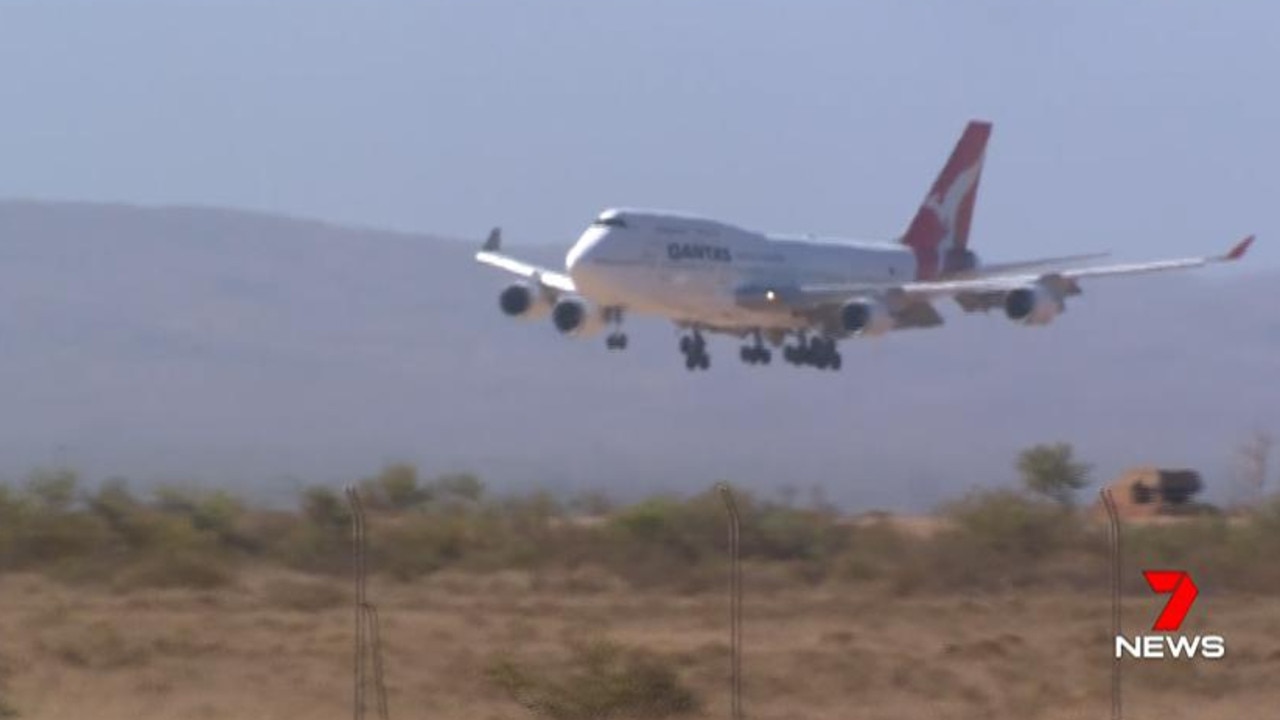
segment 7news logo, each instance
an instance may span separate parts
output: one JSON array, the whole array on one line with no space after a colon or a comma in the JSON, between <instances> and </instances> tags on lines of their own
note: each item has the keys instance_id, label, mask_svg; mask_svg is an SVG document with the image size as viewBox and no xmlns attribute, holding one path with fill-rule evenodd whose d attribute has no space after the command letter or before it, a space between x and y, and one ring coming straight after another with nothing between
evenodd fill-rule
<instances>
[{"instance_id":1,"label":"7news logo","mask_svg":"<svg viewBox=\"0 0 1280 720\"><path fill-rule=\"evenodd\" d=\"M1226 649L1225 639L1218 635L1183 635L1162 634L1158 635L1140 635L1130 638L1120 635L1115 638L1115 657L1119 659L1127 656L1140 659L1194 658L1219 659L1224 658ZM1187 572L1176 570L1146 570L1143 574L1152 591L1158 594L1170 594L1170 599L1152 626L1152 631L1160 633L1177 633L1198 595L1198 588Z\"/></svg>"}]
</instances>

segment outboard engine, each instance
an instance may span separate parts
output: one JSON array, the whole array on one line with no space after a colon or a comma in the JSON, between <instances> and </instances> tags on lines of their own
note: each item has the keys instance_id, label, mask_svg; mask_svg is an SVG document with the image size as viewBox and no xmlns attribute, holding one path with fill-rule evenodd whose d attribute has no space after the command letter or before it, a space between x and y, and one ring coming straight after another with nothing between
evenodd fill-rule
<instances>
[{"instance_id":1,"label":"outboard engine","mask_svg":"<svg viewBox=\"0 0 1280 720\"><path fill-rule=\"evenodd\" d=\"M1004 300L1005 315L1011 320L1026 325L1047 325L1065 309L1063 301L1059 294L1043 284L1037 284L1015 289L1007 293Z\"/></svg>"}]
</instances>

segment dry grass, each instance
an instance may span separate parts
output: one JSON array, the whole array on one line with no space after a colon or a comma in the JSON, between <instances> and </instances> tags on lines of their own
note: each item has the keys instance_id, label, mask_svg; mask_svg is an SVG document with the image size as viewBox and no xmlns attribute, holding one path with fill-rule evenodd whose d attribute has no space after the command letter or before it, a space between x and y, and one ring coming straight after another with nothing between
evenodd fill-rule
<instances>
[{"instance_id":1,"label":"dry grass","mask_svg":"<svg viewBox=\"0 0 1280 720\"><path fill-rule=\"evenodd\" d=\"M0 720L16 711L26 718L341 718L350 712L352 613L349 603L349 517L340 495L319 486L305 490L296 513L255 509L223 493L167 490L141 500L122 483L106 484L91 495L74 492L73 475L37 475L22 491L0 487ZM722 717L727 711L728 653L724 515L717 495L654 498L612 510L603 521L586 522L545 494L487 499L474 478L453 475L421 485L406 468L392 467L367 488L373 523L371 597L381 606L390 695L397 717L585 720L589 718ZM1093 718L1107 713L1111 653L1106 532L1081 515L1004 490L967 495L933 518L841 517L826 507L800 508L740 497L747 582L746 702L751 718ZM1230 644L1225 662L1130 664L1127 682L1129 718L1228 718L1265 716L1280 655L1267 640L1280 634L1280 605L1264 598L1280 589L1280 499L1234 523L1211 517L1172 524L1134 524L1126 533L1126 568L1166 566L1190 570L1204 590L1187 631L1223 634ZM1130 571L1129 633L1148 626L1163 603Z\"/></svg>"},{"instance_id":2,"label":"dry grass","mask_svg":"<svg viewBox=\"0 0 1280 720\"><path fill-rule=\"evenodd\" d=\"M345 602L346 583L260 569L244 573L231 585L204 590L172 589L120 590L66 586L35 575L0 575L0 671L9 693L1 699L26 718L68 719L343 718L349 714L351 613ZM1035 592L974 597L896 596L885 590L829 584L815 588L770 584L747 595L745 704L752 718L1095 718L1107 713L1109 672L1108 597L1103 586L1097 594ZM479 575L445 572L412 583L374 582L370 595L381 604L393 717L533 718L492 680L494 664L511 657L536 667L563 662L584 639L602 639L661 658L702 701L694 717L726 716L726 600L718 594L630 593L613 584L594 583L575 593L579 580L508 572ZM1126 717L1207 720L1264 716L1280 696L1273 679L1280 666L1274 639L1280 628L1280 602L1260 597L1220 595L1200 598L1187 631L1225 634L1229 655L1223 662L1129 664ZM1161 598L1134 596L1126 612L1127 628L1141 629L1160 608Z\"/></svg>"}]
</instances>

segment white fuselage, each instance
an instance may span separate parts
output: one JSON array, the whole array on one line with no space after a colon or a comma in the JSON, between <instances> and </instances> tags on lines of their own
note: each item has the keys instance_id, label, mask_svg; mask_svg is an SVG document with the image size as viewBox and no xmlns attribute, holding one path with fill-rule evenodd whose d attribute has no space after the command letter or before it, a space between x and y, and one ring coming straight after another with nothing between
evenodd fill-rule
<instances>
[{"instance_id":1,"label":"white fuselage","mask_svg":"<svg viewBox=\"0 0 1280 720\"><path fill-rule=\"evenodd\" d=\"M778 289L827 284L865 284L872 286L908 282L916 277L916 261L911 249L897 244L839 240L802 236L781 236L749 231L722 222L665 212L637 210L607 210L585 231L566 256L566 269L581 295L599 306L623 308L631 312L660 315L684 323L714 327L791 329L803 327L806 321L783 307L741 305L737 294L745 288Z\"/></svg>"}]
</instances>

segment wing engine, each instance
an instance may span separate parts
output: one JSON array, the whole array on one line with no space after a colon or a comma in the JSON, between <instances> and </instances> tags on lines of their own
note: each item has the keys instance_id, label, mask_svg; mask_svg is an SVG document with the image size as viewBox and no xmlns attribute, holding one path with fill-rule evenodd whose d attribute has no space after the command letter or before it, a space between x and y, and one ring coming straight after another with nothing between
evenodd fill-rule
<instances>
[{"instance_id":1,"label":"wing engine","mask_svg":"<svg viewBox=\"0 0 1280 720\"><path fill-rule=\"evenodd\" d=\"M881 335L893 329L896 323L893 314L883 302L873 298L858 298L847 302L840 308L840 321L842 329L851 334L861 336L876 336Z\"/></svg>"},{"instance_id":2,"label":"wing engine","mask_svg":"<svg viewBox=\"0 0 1280 720\"><path fill-rule=\"evenodd\" d=\"M1046 325L1064 311L1065 307L1062 294L1045 283L1035 283L1026 286L1013 289L1006 293L1004 300L1004 308L1006 316L1015 322L1027 325Z\"/></svg>"},{"instance_id":3,"label":"wing engine","mask_svg":"<svg viewBox=\"0 0 1280 720\"><path fill-rule=\"evenodd\" d=\"M578 336L586 336L594 334L603 328L604 322L601 313L583 298L579 296L566 294L557 300L551 310L552 321L558 331L565 335Z\"/></svg>"},{"instance_id":4,"label":"wing engine","mask_svg":"<svg viewBox=\"0 0 1280 720\"><path fill-rule=\"evenodd\" d=\"M531 283L527 281L517 281L506 287L499 296L499 305L504 314L522 319L532 320L543 317L552 309L552 304L547 296Z\"/></svg>"}]
</instances>

